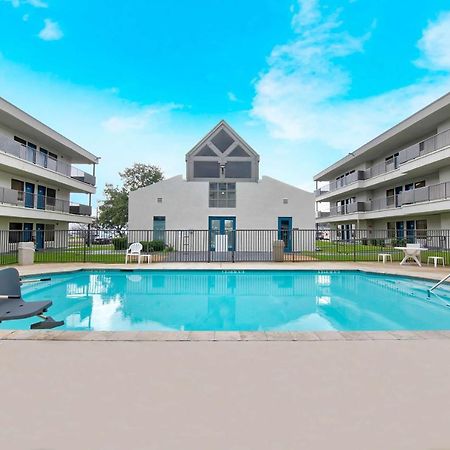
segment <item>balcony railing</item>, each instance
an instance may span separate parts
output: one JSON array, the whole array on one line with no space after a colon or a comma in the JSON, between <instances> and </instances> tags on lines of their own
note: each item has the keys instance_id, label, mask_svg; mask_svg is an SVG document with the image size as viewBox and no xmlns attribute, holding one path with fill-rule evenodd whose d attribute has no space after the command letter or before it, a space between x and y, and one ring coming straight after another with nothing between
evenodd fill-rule
<instances>
[{"instance_id":1,"label":"balcony railing","mask_svg":"<svg viewBox=\"0 0 450 450\"><path fill-rule=\"evenodd\" d=\"M450 129L448 129L410 146L400 151L398 156L394 157L388 161L382 161L373 165L365 170L356 171L349 175L333 181L321 187L314 192L316 196L335 191L341 188L354 183L360 180L367 180L382 174L390 172L399 168L403 164L410 161L440 149L450 146Z\"/></svg>"},{"instance_id":2,"label":"balcony railing","mask_svg":"<svg viewBox=\"0 0 450 450\"><path fill-rule=\"evenodd\" d=\"M52 171L90 185L95 186L96 180L94 176L75 167L64 161L53 158L49 155L15 141L7 136L0 135L0 150L16 157Z\"/></svg>"},{"instance_id":3,"label":"balcony railing","mask_svg":"<svg viewBox=\"0 0 450 450\"><path fill-rule=\"evenodd\" d=\"M394 208L400 208L405 205L415 204L437 200L442 200L450 198L450 182L447 182L410 190L391 196L375 198L368 202L355 202L347 205L331 206L329 216L337 216L356 213L354 212L367 212L376 211Z\"/></svg>"},{"instance_id":4,"label":"balcony railing","mask_svg":"<svg viewBox=\"0 0 450 450\"><path fill-rule=\"evenodd\" d=\"M56 198L33 193L19 191L6 188L0 188L0 203L33 209L60 212L70 214L88 216L92 215L92 209L89 205L84 205Z\"/></svg>"}]
</instances>

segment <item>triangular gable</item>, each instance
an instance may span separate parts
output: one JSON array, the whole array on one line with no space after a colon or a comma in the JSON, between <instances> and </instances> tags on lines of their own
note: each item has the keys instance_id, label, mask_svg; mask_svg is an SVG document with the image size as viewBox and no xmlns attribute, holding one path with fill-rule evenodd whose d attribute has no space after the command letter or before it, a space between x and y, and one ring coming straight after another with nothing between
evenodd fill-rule
<instances>
[{"instance_id":1,"label":"triangular gable","mask_svg":"<svg viewBox=\"0 0 450 450\"><path fill-rule=\"evenodd\" d=\"M223 119L194 147L187 153L186 158L194 156L224 156L255 157L259 159L259 155L233 130Z\"/></svg>"}]
</instances>

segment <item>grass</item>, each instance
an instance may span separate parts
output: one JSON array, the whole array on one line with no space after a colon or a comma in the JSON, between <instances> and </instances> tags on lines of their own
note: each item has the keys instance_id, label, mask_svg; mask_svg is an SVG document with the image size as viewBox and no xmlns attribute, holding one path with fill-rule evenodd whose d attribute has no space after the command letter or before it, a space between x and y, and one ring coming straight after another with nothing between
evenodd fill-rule
<instances>
[{"instance_id":1,"label":"grass","mask_svg":"<svg viewBox=\"0 0 450 450\"><path fill-rule=\"evenodd\" d=\"M285 261L350 261L361 262L377 261L378 253L391 253L393 262L400 262L403 258L403 251L395 250L394 246L364 245L360 243L348 243L340 241L316 241L314 250L285 254ZM125 250L115 251L113 245L93 245L87 248L81 243L73 245L65 249L50 249L43 251L36 251L35 256L35 263L99 263L110 264L124 263L125 257ZM450 265L450 252L441 250L429 250L421 253L421 261L426 264L428 256L439 256L443 257L446 265ZM0 254L0 265L17 264L17 253ZM166 259L164 252L159 252L155 254L155 260L162 261Z\"/></svg>"}]
</instances>

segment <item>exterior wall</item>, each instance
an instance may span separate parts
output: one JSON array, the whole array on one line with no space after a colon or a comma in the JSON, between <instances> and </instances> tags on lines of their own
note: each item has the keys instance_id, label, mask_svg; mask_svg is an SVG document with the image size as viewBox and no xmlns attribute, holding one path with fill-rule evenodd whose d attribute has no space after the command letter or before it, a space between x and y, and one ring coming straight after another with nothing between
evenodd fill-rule
<instances>
[{"instance_id":1,"label":"exterior wall","mask_svg":"<svg viewBox=\"0 0 450 450\"><path fill-rule=\"evenodd\" d=\"M71 171L71 165L74 161L86 163L98 161L96 157L57 133L0 98L0 203L0 222L0 230L8 230L10 222L31 223L64 223L63 227L67 228L70 222L87 224L93 222L91 217L69 213L69 208L71 192L90 194L96 193L96 187L70 177L76 173ZM25 147L14 141L14 135L36 145L38 151L41 146L57 156L57 161L65 164L61 166L52 166L44 167L26 159ZM35 185L34 208L25 208L22 202L16 203L10 192L12 179ZM55 208L37 209L38 185L56 190L56 201ZM13 122L12 115L17 117ZM88 200L86 196L86 205Z\"/></svg>"},{"instance_id":2,"label":"exterior wall","mask_svg":"<svg viewBox=\"0 0 450 450\"><path fill-rule=\"evenodd\" d=\"M318 195L316 199L318 203L329 203L330 207L335 207L336 203L353 197L356 202L363 202L369 205L371 200L385 198L387 190L424 180L426 188L428 187L450 182L450 147L448 147L445 139L439 141L437 137L436 142L440 142L443 147L439 148L435 152L427 153L404 163L399 168L362 181L357 182L331 192ZM357 224L361 229L361 222L365 219L374 229L380 226L385 230L387 222L403 220L419 220L426 217L428 224L428 229L444 229L450 222L443 212L447 207L450 185L434 187L434 197L430 196L430 200L407 205L400 208L388 208L338 216L317 218L318 223L328 222L337 225L350 223ZM450 130L450 118L434 125L430 124L420 137L412 139L403 138L403 143L377 154L377 158L367 157L365 162L354 165L355 170L361 169L365 163L368 168L376 164L385 162L385 158L403 149L444 131ZM447 192L446 196L441 195L441 190ZM329 177L329 181L334 181L335 177ZM441 220L441 214L445 219Z\"/></svg>"},{"instance_id":3,"label":"exterior wall","mask_svg":"<svg viewBox=\"0 0 450 450\"><path fill-rule=\"evenodd\" d=\"M257 183L245 182L236 184L236 208L209 208L209 182L186 182L180 175L150 186L131 192L129 202L129 230L153 230L153 216L166 216L166 230L207 230L209 225L208 220L209 216L229 216L236 217L236 230L252 229L277 230L278 226L278 217L292 217L292 227L300 229L314 229L314 199L313 194L302 190L269 177L264 177ZM239 250L250 250L254 243L245 242L245 248L242 247L245 240L241 239ZM208 242L199 243L202 249L207 250ZM273 240L277 239L277 233L273 232ZM288 199L288 204L283 203L283 199ZM158 198L162 198L162 203L158 203Z\"/></svg>"},{"instance_id":4,"label":"exterior wall","mask_svg":"<svg viewBox=\"0 0 450 450\"><path fill-rule=\"evenodd\" d=\"M22 218L12 217L0 217L0 252L9 252L17 249L17 243L9 243L9 225L11 222L20 223L33 223L33 230L32 235L34 240L36 233L36 224L55 224L55 235L53 241L45 240L45 248L63 248L68 246L68 238L69 222L57 222L49 220L20 219Z\"/></svg>"}]
</instances>

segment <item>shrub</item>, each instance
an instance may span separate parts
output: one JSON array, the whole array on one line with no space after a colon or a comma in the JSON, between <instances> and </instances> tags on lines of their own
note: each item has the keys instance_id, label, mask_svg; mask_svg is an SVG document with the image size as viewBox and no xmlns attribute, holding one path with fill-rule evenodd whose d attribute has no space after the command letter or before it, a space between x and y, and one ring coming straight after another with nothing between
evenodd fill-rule
<instances>
[{"instance_id":1,"label":"shrub","mask_svg":"<svg viewBox=\"0 0 450 450\"><path fill-rule=\"evenodd\" d=\"M164 250L166 246L163 240L154 240L152 241L143 241L139 242L141 243L143 247L143 251L148 253L155 252L159 252Z\"/></svg>"},{"instance_id":2,"label":"shrub","mask_svg":"<svg viewBox=\"0 0 450 450\"><path fill-rule=\"evenodd\" d=\"M116 238L113 238L112 241L113 247L114 245L114 250L126 250L128 247L128 239L125 237L120 237Z\"/></svg>"}]
</instances>

